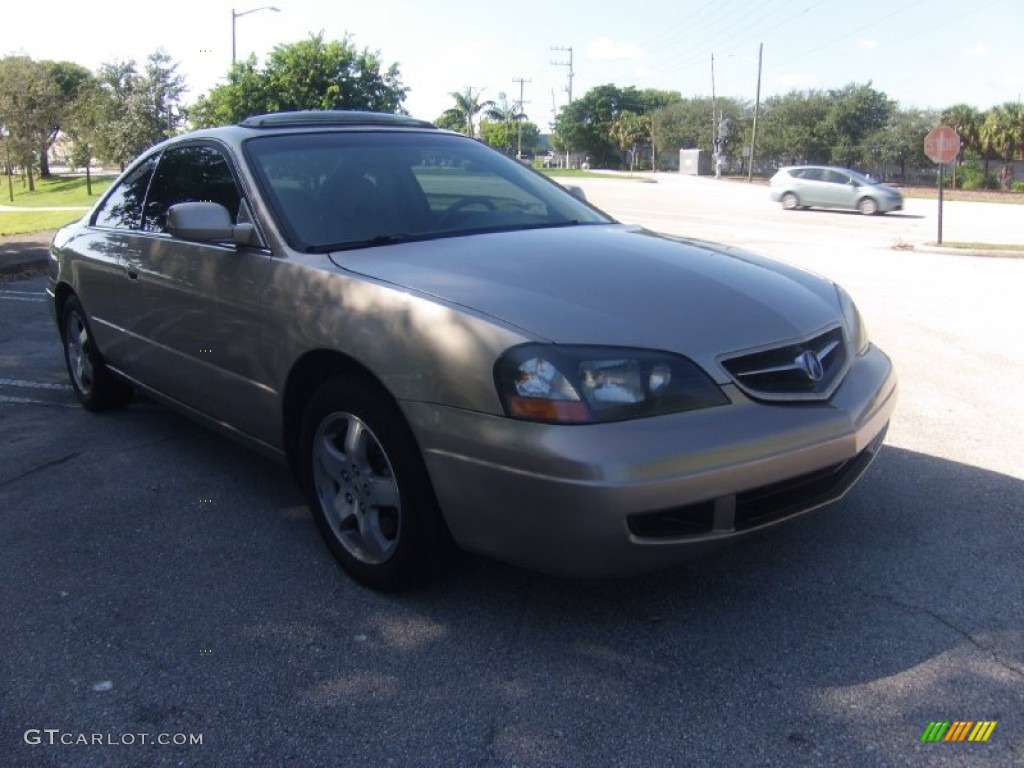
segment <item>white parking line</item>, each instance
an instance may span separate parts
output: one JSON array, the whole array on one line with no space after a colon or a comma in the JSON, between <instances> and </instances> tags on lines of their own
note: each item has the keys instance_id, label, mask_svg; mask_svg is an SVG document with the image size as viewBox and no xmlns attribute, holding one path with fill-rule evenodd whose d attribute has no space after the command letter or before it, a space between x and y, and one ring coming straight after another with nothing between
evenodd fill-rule
<instances>
[{"instance_id":1,"label":"white parking line","mask_svg":"<svg viewBox=\"0 0 1024 768\"><path fill-rule=\"evenodd\" d=\"M0 293L0 300L9 300L29 302L43 302L45 299L41 297L16 296L12 295L7 295L3 293Z\"/></svg>"},{"instance_id":2,"label":"white parking line","mask_svg":"<svg viewBox=\"0 0 1024 768\"><path fill-rule=\"evenodd\" d=\"M39 405L51 407L77 407L76 403L67 403L51 402L32 398L28 398L0 395L0 405L7 404L24 404Z\"/></svg>"},{"instance_id":3,"label":"white parking line","mask_svg":"<svg viewBox=\"0 0 1024 768\"><path fill-rule=\"evenodd\" d=\"M25 380L0 378L0 387L4 386L35 389L43 389L67 391L72 390L72 385L60 383L38 382Z\"/></svg>"}]
</instances>

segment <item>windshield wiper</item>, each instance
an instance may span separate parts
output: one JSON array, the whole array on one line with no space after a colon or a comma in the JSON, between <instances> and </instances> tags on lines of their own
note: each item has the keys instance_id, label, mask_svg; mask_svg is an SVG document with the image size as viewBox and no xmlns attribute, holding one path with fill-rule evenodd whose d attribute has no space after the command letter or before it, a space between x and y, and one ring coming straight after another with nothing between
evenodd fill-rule
<instances>
[{"instance_id":1,"label":"windshield wiper","mask_svg":"<svg viewBox=\"0 0 1024 768\"><path fill-rule=\"evenodd\" d=\"M328 244L311 245L306 247L305 252L310 253L325 253L335 251L341 251L411 242L428 239L431 235L418 235L403 233L377 235L367 239Z\"/></svg>"}]
</instances>

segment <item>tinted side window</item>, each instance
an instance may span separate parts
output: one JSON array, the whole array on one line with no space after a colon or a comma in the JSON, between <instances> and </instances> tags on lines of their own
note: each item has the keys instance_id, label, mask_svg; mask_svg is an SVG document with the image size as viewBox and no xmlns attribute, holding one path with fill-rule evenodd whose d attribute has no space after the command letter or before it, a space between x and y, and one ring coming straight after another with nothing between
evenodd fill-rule
<instances>
[{"instance_id":1,"label":"tinted side window","mask_svg":"<svg viewBox=\"0 0 1024 768\"><path fill-rule=\"evenodd\" d=\"M825 181L836 184L847 184L849 181L849 177L842 173L832 170L827 170L823 172Z\"/></svg>"},{"instance_id":2,"label":"tinted side window","mask_svg":"<svg viewBox=\"0 0 1024 768\"><path fill-rule=\"evenodd\" d=\"M217 150L209 146L192 145L170 148L164 152L156 169L145 206L142 227L145 231L166 232L167 209L172 205L184 202L214 202L223 205L231 215L232 221L236 222L241 197L225 157Z\"/></svg>"},{"instance_id":3,"label":"tinted side window","mask_svg":"<svg viewBox=\"0 0 1024 768\"><path fill-rule=\"evenodd\" d=\"M142 163L112 191L98 211L94 222L96 226L124 229L138 229L142 218L142 209L148 186L156 164L155 155Z\"/></svg>"}]
</instances>

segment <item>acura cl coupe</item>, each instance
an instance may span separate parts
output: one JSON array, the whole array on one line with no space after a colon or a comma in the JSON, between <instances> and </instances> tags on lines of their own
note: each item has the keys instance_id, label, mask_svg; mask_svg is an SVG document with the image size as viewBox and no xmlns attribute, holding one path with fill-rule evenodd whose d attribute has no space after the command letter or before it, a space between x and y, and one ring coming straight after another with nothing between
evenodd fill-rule
<instances>
[{"instance_id":1,"label":"acura cl coupe","mask_svg":"<svg viewBox=\"0 0 1024 768\"><path fill-rule=\"evenodd\" d=\"M237 125L193 132L154 146L132 163L85 217L59 231L52 244L48 290L73 388L84 407L97 411L124 403L136 389L289 464L307 497L316 522L334 556L353 577L380 590L413 586L440 570L458 548L557 574L601 576L658 568L834 501L849 489L879 450L896 400L896 378L889 358L871 343L851 296L828 280L745 251L620 224L561 186L473 139L403 116L353 112L301 112L254 116Z\"/></svg>"}]
</instances>

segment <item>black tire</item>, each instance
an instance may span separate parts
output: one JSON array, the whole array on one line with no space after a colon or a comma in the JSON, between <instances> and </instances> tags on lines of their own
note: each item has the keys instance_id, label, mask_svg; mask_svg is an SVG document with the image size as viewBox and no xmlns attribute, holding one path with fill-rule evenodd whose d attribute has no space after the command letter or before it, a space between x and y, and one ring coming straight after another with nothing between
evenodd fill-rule
<instances>
[{"instance_id":1,"label":"black tire","mask_svg":"<svg viewBox=\"0 0 1024 768\"><path fill-rule=\"evenodd\" d=\"M787 192L781 197L781 204L784 210L795 210L801 207L799 199L795 193Z\"/></svg>"},{"instance_id":2,"label":"black tire","mask_svg":"<svg viewBox=\"0 0 1024 768\"><path fill-rule=\"evenodd\" d=\"M358 581L377 590L398 591L425 584L438 574L450 560L454 548L440 512L418 445L395 404L375 385L360 378L341 377L320 385L310 400L303 418L300 447L302 484L318 528L335 559Z\"/></svg>"},{"instance_id":3,"label":"black tire","mask_svg":"<svg viewBox=\"0 0 1024 768\"><path fill-rule=\"evenodd\" d=\"M75 393L82 406L91 411L98 412L124 405L132 396L132 388L128 383L119 378L108 369L96 345L88 318L77 297L71 296L63 305L60 328L65 364Z\"/></svg>"},{"instance_id":4,"label":"black tire","mask_svg":"<svg viewBox=\"0 0 1024 768\"><path fill-rule=\"evenodd\" d=\"M858 209L862 215L875 215L878 213L879 209L878 203L873 199L869 197L865 197L858 202Z\"/></svg>"}]
</instances>

